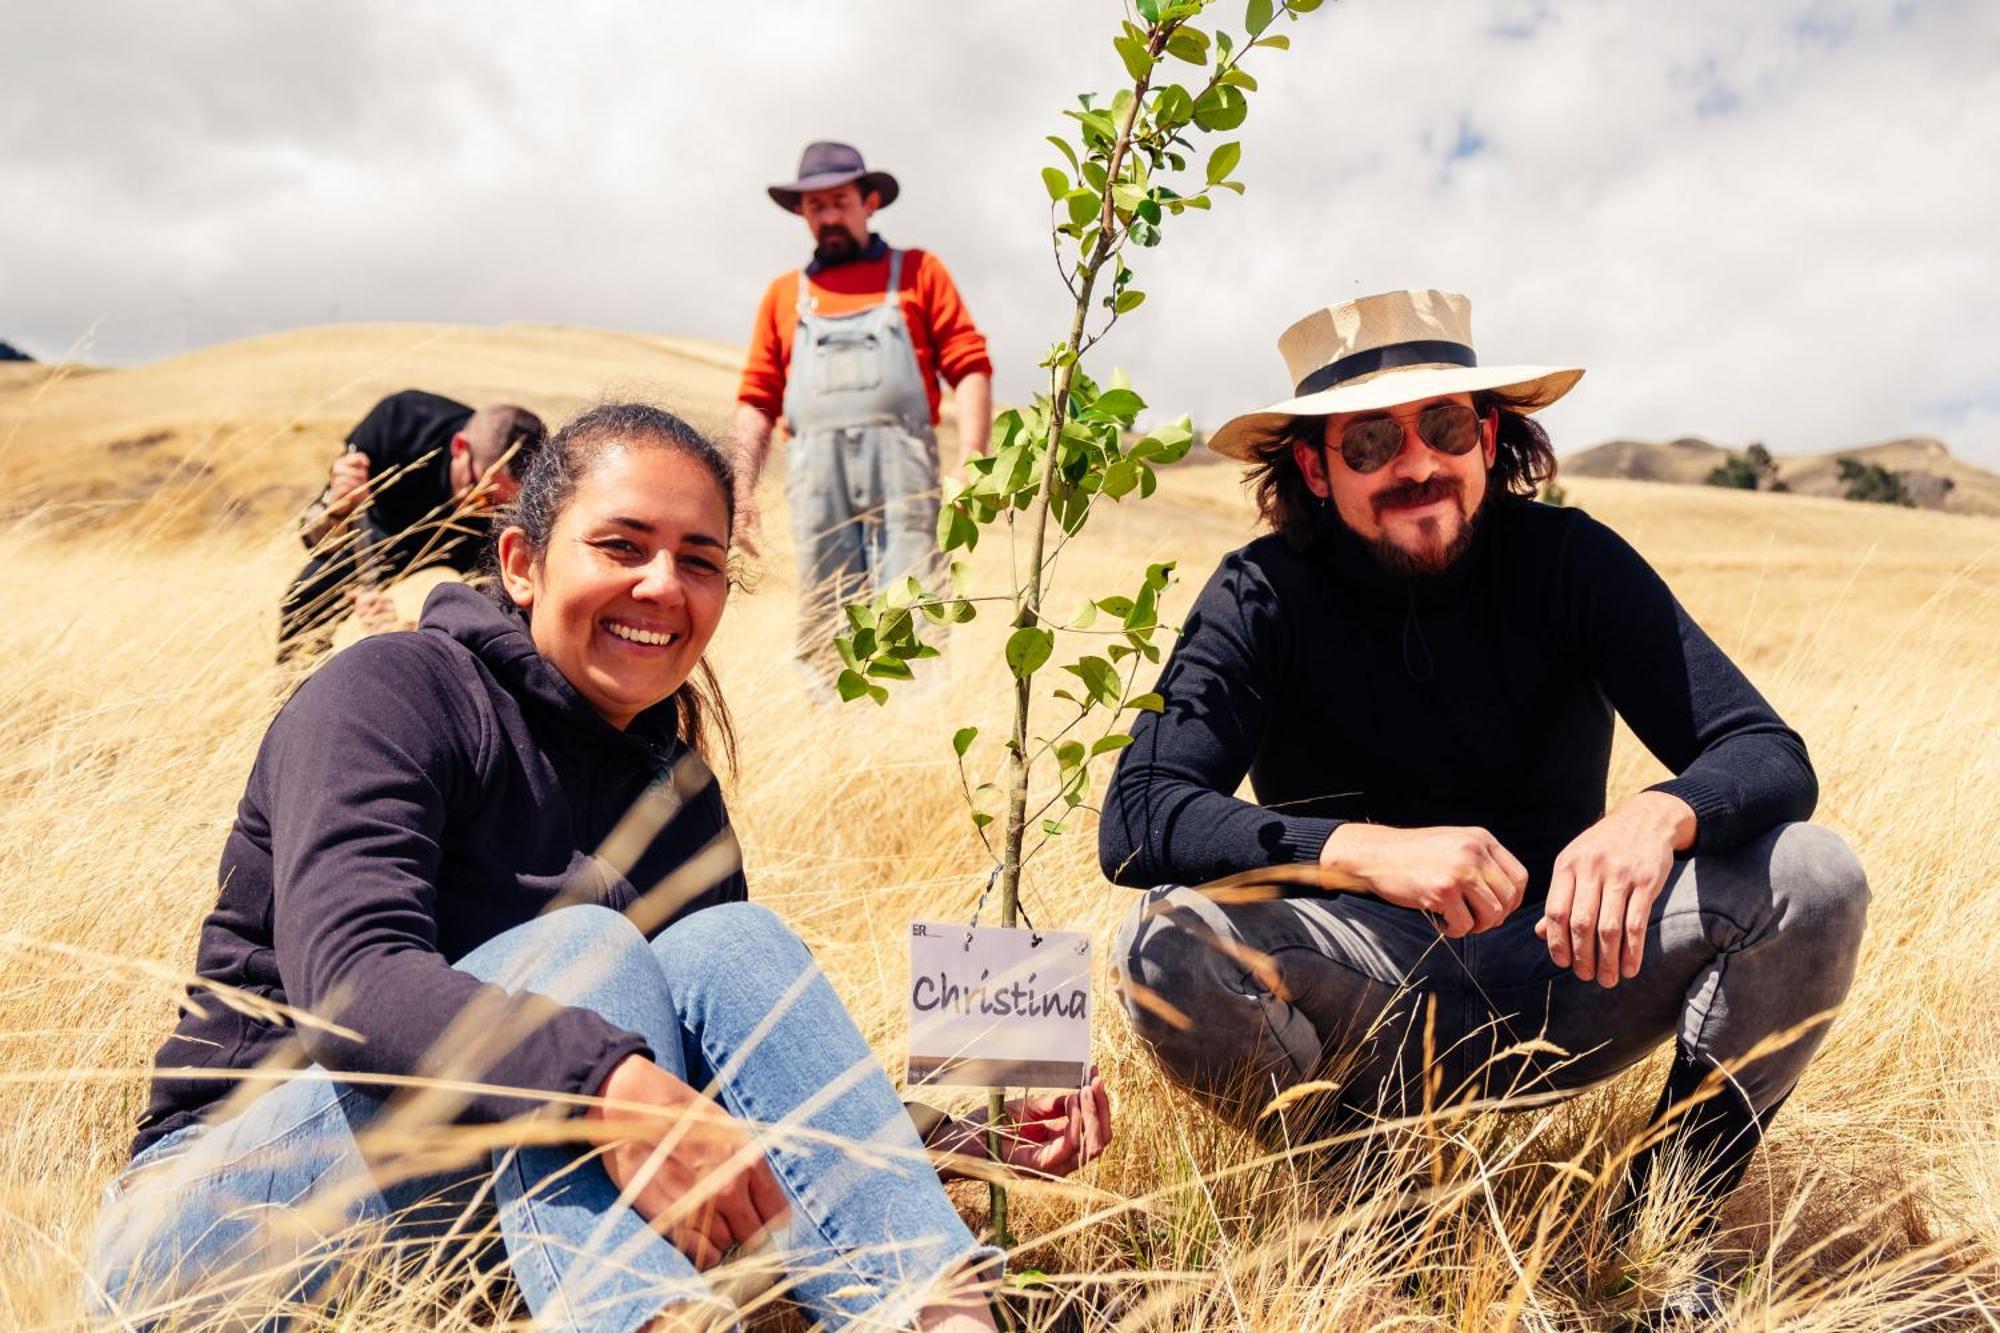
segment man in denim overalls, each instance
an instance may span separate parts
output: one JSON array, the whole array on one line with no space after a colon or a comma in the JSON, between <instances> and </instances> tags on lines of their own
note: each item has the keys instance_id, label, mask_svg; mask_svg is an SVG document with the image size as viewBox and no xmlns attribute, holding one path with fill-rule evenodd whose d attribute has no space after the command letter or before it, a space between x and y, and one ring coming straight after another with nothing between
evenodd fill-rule
<instances>
[{"instance_id":1,"label":"man in denim overalls","mask_svg":"<svg viewBox=\"0 0 2000 1333\"><path fill-rule=\"evenodd\" d=\"M772 282L757 315L732 427L747 530L756 534L755 490L779 419L787 427L786 490L800 594L796 652L817 696L827 697L838 664L830 645L842 621L840 605L913 576L932 586L940 564L935 535L939 506L938 422L941 380L954 386L958 437L966 455L985 451L991 420L990 364L985 344L942 262L926 251L892 249L868 227L874 213L897 199L899 184L887 173L869 171L855 148L821 141L805 148L796 181L768 188L774 202L805 219L816 243L813 262Z\"/></svg>"}]
</instances>

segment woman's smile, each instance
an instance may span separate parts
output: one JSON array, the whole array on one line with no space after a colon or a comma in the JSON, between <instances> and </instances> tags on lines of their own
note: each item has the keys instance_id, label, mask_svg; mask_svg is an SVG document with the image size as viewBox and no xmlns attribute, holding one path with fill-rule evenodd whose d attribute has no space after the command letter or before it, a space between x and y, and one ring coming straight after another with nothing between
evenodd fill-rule
<instances>
[{"instance_id":1,"label":"woman's smile","mask_svg":"<svg viewBox=\"0 0 2000 1333\"><path fill-rule=\"evenodd\" d=\"M670 647L682 636L676 632L631 619L607 619L599 621L601 628L614 638L633 648L641 650L662 650Z\"/></svg>"}]
</instances>

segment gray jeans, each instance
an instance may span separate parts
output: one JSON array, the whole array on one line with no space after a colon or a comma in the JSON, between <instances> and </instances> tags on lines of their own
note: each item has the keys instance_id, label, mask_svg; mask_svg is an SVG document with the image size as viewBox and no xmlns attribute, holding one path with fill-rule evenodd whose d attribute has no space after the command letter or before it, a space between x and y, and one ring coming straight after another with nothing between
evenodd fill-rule
<instances>
[{"instance_id":1,"label":"gray jeans","mask_svg":"<svg viewBox=\"0 0 2000 1333\"><path fill-rule=\"evenodd\" d=\"M1763 1115L1790 1092L1820 1044L1853 976L1869 897L1862 866L1840 837L1815 825L1791 823L1733 852L1680 861L1654 905L1639 974L1608 991L1555 966L1534 930L1541 906L1530 902L1488 932L1446 941L1428 916L1361 894L1325 895L1222 905L1188 887L1149 890L1121 928L1112 959L1145 993L1125 987L1127 1013L1170 1075L1228 1113L1253 1117L1275 1094L1309 1079L1337 1081L1336 1113L1407 1113L1423 1103L1423 1075L1430 1074L1432 1105L1471 1097L1532 1096L1574 1091L1629 1067L1672 1036L1690 1056L1728 1069L1752 1109Z\"/></svg>"}]
</instances>

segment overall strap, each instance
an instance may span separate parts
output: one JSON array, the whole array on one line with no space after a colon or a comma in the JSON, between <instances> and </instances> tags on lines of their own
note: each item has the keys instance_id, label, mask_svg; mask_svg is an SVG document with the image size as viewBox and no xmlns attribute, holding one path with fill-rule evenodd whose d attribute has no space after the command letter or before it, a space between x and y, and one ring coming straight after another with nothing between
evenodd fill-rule
<instances>
[{"instance_id":1,"label":"overall strap","mask_svg":"<svg viewBox=\"0 0 2000 1333\"><path fill-rule=\"evenodd\" d=\"M884 306L897 304L903 255L902 251L892 248L890 252L890 266Z\"/></svg>"},{"instance_id":2,"label":"overall strap","mask_svg":"<svg viewBox=\"0 0 2000 1333\"><path fill-rule=\"evenodd\" d=\"M806 270L802 267L797 273L797 281L798 285L796 307L797 314L802 317L809 313L813 307L809 291L809 278Z\"/></svg>"}]
</instances>

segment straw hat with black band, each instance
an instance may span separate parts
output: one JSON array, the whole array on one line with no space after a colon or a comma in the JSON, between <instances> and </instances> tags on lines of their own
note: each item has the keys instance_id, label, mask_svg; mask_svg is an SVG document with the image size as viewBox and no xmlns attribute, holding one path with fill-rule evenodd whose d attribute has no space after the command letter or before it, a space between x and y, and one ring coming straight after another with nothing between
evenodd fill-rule
<instances>
[{"instance_id":1,"label":"straw hat with black band","mask_svg":"<svg viewBox=\"0 0 2000 1333\"><path fill-rule=\"evenodd\" d=\"M1295 386L1293 397L1229 421L1207 439L1208 447L1230 458L1254 463L1260 448L1282 436L1296 418L1385 410L1396 405L1456 393L1497 392L1518 412L1535 412L1561 398L1583 376L1582 368L1523 365L1480 367L1471 340L1469 299L1460 294L1433 290L1406 290L1370 296L1317 310L1289 327L1277 341Z\"/></svg>"}]
</instances>

